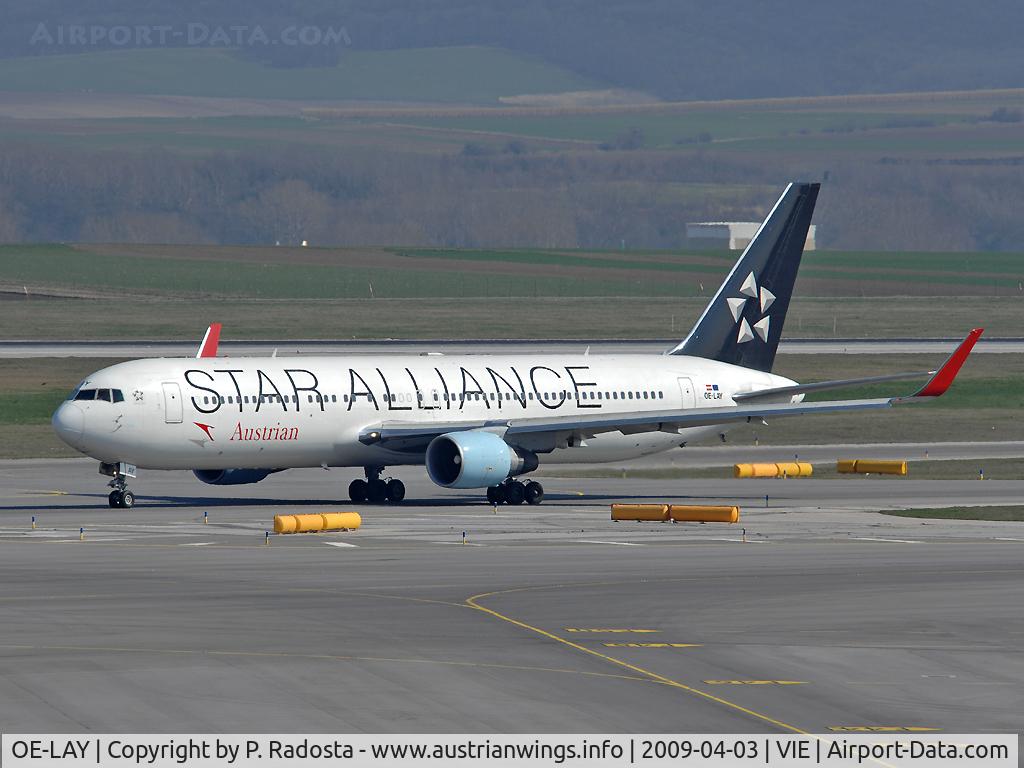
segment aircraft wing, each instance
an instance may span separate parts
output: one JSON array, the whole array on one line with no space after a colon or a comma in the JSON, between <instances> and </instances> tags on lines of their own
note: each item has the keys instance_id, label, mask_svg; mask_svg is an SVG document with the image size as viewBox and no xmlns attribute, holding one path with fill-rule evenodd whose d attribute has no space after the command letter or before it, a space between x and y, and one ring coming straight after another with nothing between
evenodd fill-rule
<instances>
[{"instance_id":1,"label":"aircraft wing","mask_svg":"<svg viewBox=\"0 0 1024 768\"><path fill-rule=\"evenodd\" d=\"M708 408L677 409L593 415L581 414L500 419L448 420L425 424L399 421L384 422L364 429L358 438L365 444L394 443L397 450L411 450L425 445L438 435L453 432L481 429L493 430L503 435L507 441L518 436L559 432L584 438L602 433L618 431L626 434L657 431L674 432L683 428L768 419L789 416L882 409L925 400L942 395L950 386L983 330L975 329L970 333L923 387L910 395L871 399L825 401L808 403L756 403ZM866 380L844 380L827 383L845 386ZM792 394L809 390L797 388L777 388L772 394L782 395L781 389L793 389Z\"/></svg>"},{"instance_id":2,"label":"aircraft wing","mask_svg":"<svg viewBox=\"0 0 1024 768\"><path fill-rule=\"evenodd\" d=\"M782 396L788 396L876 383L922 378L926 376L937 377L939 371L931 370L843 380L835 380L758 390L733 395L733 400L740 403L745 403ZM932 393L928 392L928 384L916 393L914 397L932 397L940 395L945 391L982 333L984 329L974 329L951 354L940 369L945 369L952 364L956 364L951 376L941 387L937 385L932 387Z\"/></svg>"}]
</instances>

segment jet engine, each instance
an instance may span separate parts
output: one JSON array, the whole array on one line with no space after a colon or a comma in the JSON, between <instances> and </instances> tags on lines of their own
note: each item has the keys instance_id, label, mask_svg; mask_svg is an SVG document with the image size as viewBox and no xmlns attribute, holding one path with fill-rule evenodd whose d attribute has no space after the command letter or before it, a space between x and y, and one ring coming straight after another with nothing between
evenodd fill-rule
<instances>
[{"instance_id":1,"label":"jet engine","mask_svg":"<svg viewBox=\"0 0 1024 768\"><path fill-rule=\"evenodd\" d=\"M508 477L533 471L539 464L536 454L511 447L496 433L478 430L441 434L428 445L425 459L426 469L431 480L442 487L455 488L480 488L498 485Z\"/></svg>"},{"instance_id":2,"label":"jet engine","mask_svg":"<svg viewBox=\"0 0 1024 768\"><path fill-rule=\"evenodd\" d=\"M214 485L226 485L249 484L260 482L275 470L257 469L227 469L225 470L193 470L194 475L204 483Z\"/></svg>"}]
</instances>

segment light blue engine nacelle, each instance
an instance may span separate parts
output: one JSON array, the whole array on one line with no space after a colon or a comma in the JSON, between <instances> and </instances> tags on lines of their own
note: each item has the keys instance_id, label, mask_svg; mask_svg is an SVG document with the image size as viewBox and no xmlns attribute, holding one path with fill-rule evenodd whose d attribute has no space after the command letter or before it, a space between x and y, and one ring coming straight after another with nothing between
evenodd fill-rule
<instances>
[{"instance_id":1,"label":"light blue engine nacelle","mask_svg":"<svg viewBox=\"0 0 1024 768\"><path fill-rule=\"evenodd\" d=\"M532 471L538 467L538 457L531 452L519 451L510 446L499 436L491 432L476 430L447 433L435 438L428 446L425 459L426 469L431 480L440 486L451 488L482 488L497 485L510 476Z\"/></svg>"},{"instance_id":2,"label":"light blue engine nacelle","mask_svg":"<svg viewBox=\"0 0 1024 768\"><path fill-rule=\"evenodd\" d=\"M194 475L204 483L215 485L225 485L250 484L260 482L275 470L255 469L228 469L226 470L193 470Z\"/></svg>"}]
</instances>

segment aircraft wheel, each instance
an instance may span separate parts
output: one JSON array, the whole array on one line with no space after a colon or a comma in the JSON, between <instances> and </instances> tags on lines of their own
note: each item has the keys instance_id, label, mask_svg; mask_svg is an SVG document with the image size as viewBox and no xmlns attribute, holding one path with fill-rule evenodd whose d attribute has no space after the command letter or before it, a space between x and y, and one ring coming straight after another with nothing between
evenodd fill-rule
<instances>
[{"instance_id":1,"label":"aircraft wheel","mask_svg":"<svg viewBox=\"0 0 1024 768\"><path fill-rule=\"evenodd\" d=\"M400 503L405 499L406 490L403 482L397 479L391 479L386 483L387 499L393 503Z\"/></svg>"},{"instance_id":2,"label":"aircraft wheel","mask_svg":"<svg viewBox=\"0 0 1024 768\"><path fill-rule=\"evenodd\" d=\"M368 485L366 481L362 479L355 479L350 483L349 490L349 494L351 501L358 503L363 503L367 500L368 492Z\"/></svg>"},{"instance_id":3,"label":"aircraft wheel","mask_svg":"<svg viewBox=\"0 0 1024 768\"><path fill-rule=\"evenodd\" d=\"M125 490L120 493L120 505L122 508L129 509L133 507L135 502L134 494L129 490Z\"/></svg>"},{"instance_id":4,"label":"aircraft wheel","mask_svg":"<svg viewBox=\"0 0 1024 768\"><path fill-rule=\"evenodd\" d=\"M108 503L109 507L114 508L119 508L122 506L121 497L121 492L117 490L112 490L108 496Z\"/></svg>"},{"instance_id":5,"label":"aircraft wheel","mask_svg":"<svg viewBox=\"0 0 1024 768\"><path fill-rule=\"evenodd\" d=\"M505 494L503 486L492 486L487 488L487 501L493 505L503 504L506 500Z\"/></svg>"},{"instance_id":6,"label":"aircraft wheel","mask_svg":"<svg viewBox=\"0 0 1024 768\"><path fill-rule=\"evenodd\" d=\"M516 505L521 504L525 501L526 493L524 485L517 481L512 481L505 486L505 495L507 503L511 505Z\"/></svg>"},{"instance_id":7,"label":"aircraft wheel","mask_svg":"<svg viewBox=\"0 0 1024 768\"><path fill-rule=\"evenodd\" d=\"M535 481L530 481L525 486L525 499L528 504L533 505L537 505L541 503L544 497L544 490L542 485Z\"/></svg>"},{"instance_id":8,"label":"aircraft wheel","mask_svg":"<svg viewBox=\"0 0 1024 768\"><path fill-rule=\"evenodd\" d=\"M387 501L388 495L388 486L384 481L377 479L368 482L367 497L367 501L372 504L381 504Z\"/></svg>"}]
</instances>

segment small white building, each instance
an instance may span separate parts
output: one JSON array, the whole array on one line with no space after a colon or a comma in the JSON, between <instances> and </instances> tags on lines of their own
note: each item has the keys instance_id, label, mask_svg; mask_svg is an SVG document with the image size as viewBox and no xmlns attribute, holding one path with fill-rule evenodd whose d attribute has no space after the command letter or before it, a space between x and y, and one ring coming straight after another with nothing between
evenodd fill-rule
<instances>
[{"instance_id":1,"label":"small white building","mask_svg":"<svg viewBox=\"0 0 1024 768\"><path fill-rule=\"evenodd\" d=\"M748 245L760 226L760 222L695 222L687 224L686 231L688 243L691 247L704 248L718 248L734 250L742 250ZM809 229L804 248L806 250L815 250L816 225L812 224Z\"/></svg>"}]
</instances>

